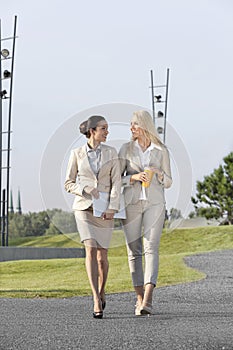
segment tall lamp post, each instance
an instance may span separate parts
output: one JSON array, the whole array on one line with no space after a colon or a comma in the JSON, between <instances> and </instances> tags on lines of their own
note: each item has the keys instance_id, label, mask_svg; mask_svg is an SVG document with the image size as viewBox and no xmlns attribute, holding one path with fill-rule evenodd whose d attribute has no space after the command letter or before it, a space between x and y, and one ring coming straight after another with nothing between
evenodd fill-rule
<instances>
[{"instance_id":1,"label":"tall lamp post","mask_svg":"<svg viewBox=\"0 0 233 350\"><path fill-rule=\"evenodd\" d=\"M10 185L10 166L11 144L11 124L12 106L13 84L14 63L15 53L16 32L17 24L17 16L14 17L14 27L13 36L11 37L2 38L1 21L0 22L0 54L1 58L0 65L0 208L1 222L0 220L1 228L1 240L2 246L8 246L9 220L9 199L10 195L9 191ZM7 124L7 128L3 130L3 129Z\"/></svg>"},{"instance_id":2,"label":"tall lamp post","mask_svg":"<svg viewBox=\"0 0 233 350\"><path fill-rule=\"evenodd\" d=\"M167 67L166 78L166 83L163 85L154 85L154 83L153 70L150 71L151 80L151 84L150 89L151 87L152 101L152 106L153 120L154 124L156 123L156 119L157 119L158 125L157 130L159 134L163 134L163 141L165 144L166 138L166 133L167 111L168 98L169 78L169 70ZM156 110L156 106L158 106L158 105L163 107L162 109Z\"/></svg>"},{"instance_id":3,"label":"tall lamp post","mask_svg":"<svg viewBox=\"0 0 233 350\"><path fill-rule=\"evenodd\" d=\"M166 139L167 115L168 96L169 80L169 70L167 67L166 78L166 83L162 85L154 85L154 83L153 70L150 71L151 80L151 84L150 89L151 87L152 101L152 105L153 121L157 128L158 133L163 135L163 141L165 145ZM168 218L167 208L165 211L165 220L168 219ZM158 111L156 107L160 106Z\"/></svg>"}]
</instances>

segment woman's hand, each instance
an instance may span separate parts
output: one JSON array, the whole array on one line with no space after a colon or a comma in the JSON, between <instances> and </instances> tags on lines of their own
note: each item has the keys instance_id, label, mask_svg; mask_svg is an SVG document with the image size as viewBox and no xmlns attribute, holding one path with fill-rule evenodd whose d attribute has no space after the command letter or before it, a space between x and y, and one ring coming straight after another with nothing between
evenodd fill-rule
<instances>
[{"instance_id":1,"label":"woman's hand","mask_svg":"<svg viewBox=\"0 0 233 350\"><path fill-rule=\"evenodd\" d=\"M104 212L103 212L101 216L103 220L112 220L114 217L114 215L116 211L112 209L108 209Z\"/></svg>"},{"instance_id":2,"label":"woman's hand","mask_svg":"<svg viewBox=\"0 0 233 350\"><path fill-rule=\"evenodd\" d=\"M84 188L85 193L89 194L90 195L96 199L99 199L99 193L97 189L93 187L87 186Z\"/></svg>"},{"instance_id":3,"label":"woman's hand","mask_svg":"<svg viewBox=\"0 0 233 350\"><path fill-rule=\"evenodd\" d=\"M157 177L160 182L163 182L164 177L164 173L163 170L159 169L160 168L151 167L151 169L156 175L157 173Z\"/></svg>"},{"instance_id":4,"label":"woman's hand","mask_svg":"<svg viewBox=\"0 0 233 350\"><path fill-rule=\"evenodd\" d=\"M139 172L141 173L134 174L131 176L130 181L130 182L137 181L144 182L148 182L149 180L148 174L145 172Z\"/></svg>"},{"instance_id":5,"label":"woman's hand","mask_svg":"<svg viewBox=\"0 0 233 350\"><path fill-rule=\"evenodd\" d=\"M131 184L133 181L147 182L149 181L149 177L147 172L139 172L141 173L134 174L131 176L130 180ZM153 174L157 174L158 180L161 182L163 182L164 176L164 172L160 169L159 168L151 167L150 170L151 170L155 173Z\"/></svg>"}]
</instances>

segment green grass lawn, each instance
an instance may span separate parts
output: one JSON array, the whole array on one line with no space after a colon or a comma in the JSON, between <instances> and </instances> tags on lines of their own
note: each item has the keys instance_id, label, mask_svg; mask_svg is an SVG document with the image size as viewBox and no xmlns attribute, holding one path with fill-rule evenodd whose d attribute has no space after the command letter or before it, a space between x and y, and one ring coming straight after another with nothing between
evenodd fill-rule
<instances>
[{"instance_id":1,"label":"green grass lawn","mask_svg":"<svg viewBox=\"0 0 233 350\"><path fill-rule=\"evenodd\" d=\"M85 260L81 258L79 259L59 259L20 261L0 262L0 297L67 297L81 295L90 295L91 293L85 270ZM204 273L197 271L186 266L183 260L185 256L203 252L227 249L233 249L233 227L229 226L223 226L221 227L213 227L186 229L177 229L172 231L164 230L161 241L160 250L160 265L158 283L158 287L198 280L204 277ZM133 291L129 272L124 239L123 231L114 231L111 247L109 250L109 259L110 267L108 280L106 288L107 293ZM78 247L83 246L78 242L77 235L64 235L37 237L28 237L10 241L10 246L65 247Z\"/></svg>"}]
</instances>

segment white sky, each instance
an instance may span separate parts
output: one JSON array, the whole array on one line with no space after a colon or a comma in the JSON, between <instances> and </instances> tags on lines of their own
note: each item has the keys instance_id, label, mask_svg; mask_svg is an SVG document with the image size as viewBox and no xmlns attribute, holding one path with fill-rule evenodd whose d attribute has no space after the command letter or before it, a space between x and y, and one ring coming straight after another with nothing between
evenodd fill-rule
<instances>
[{"instance_id":1,"label":"white sky","mask_svg":"<svg viewBox=\"0 0 233 350\"><path fill-rule=\"evenodd\" d=\"M222 162L222 158L233 150L233 101L232 96L233 67L233 4L231 0L165 0L161 1L153 0L84 1L76 0L42 0L38 1L20 0L10 0L1 3L2 37L12 35L14 15L18 15L18 36L16 48L12 124L12 145L11 178L15 207L18 187L20 187L23 212L45 210L41 197L39 179L42 155L52 136L60 126L77 113L95 106L119 102L151 108L150 72L153 68L156 84L165 83L166 69L170 67L170 80L168 106L168 121L182 139L190 158L193 174L192 181L194 191L196 181L211 173ZM48 172L48 176L54 176L52 167Z\"/></svg>"}]
</instances>

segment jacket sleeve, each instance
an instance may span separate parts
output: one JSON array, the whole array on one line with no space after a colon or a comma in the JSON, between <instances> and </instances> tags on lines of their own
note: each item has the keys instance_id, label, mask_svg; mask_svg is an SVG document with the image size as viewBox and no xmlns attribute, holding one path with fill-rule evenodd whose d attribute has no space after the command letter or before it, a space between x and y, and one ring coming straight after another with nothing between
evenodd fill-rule
<instances>
[{"instance_id":1,"label":"jacket sleeve","mask_svg":"<svg viewBox=\"0 0 233 350\"><path fill-rule=\"evenodd\" d=\"M121 176L121 184L124 188L125 187L131 186L130 180L131 176L126 174L127 161L126 156L126 144L125 144L120 148L119 155L119 160Z\"/></svg>"},{"instance_id":2,"label":"jacket sleeve","mask_svg":"<svg viewBox=\"0 0 233 350\"><path fill-rule=\"evenodd\" d=\"M161 168L164 173L164 178L162 182L161 183L165 189L171 187L172 183L172 178L171 174L170 161L169 153L167 149L168 148L164 148L163 150L163 154Z\"/></svg>"},{"instance_id":3,"label":"jacket sleeve","mask_svg":"<svg viewBox=\"0 0 233 350\"><path fill-rule=\"evenodd\" d=\"M79 182L76 182L78 171L78 159L73 149L71 152L71 154L68 163L66 174L65 185L65 190L70 193L81 196L83 196L83 189Z\"/></svg>"},{"instance_id":4,"label":"jacket sleeve","mask_svg":"<svg viewBox=\"0 0 233 350\"><path fill-rule=\"evenodd\" d=\"M118 211L119 209L120 203L121 183L121 174L120 172L119 159L116 151L113 147L111 150L112 156L112 160L111 179L111 184L110 197L108 209L112 209Z\"/></svg>"}]
</instances>

